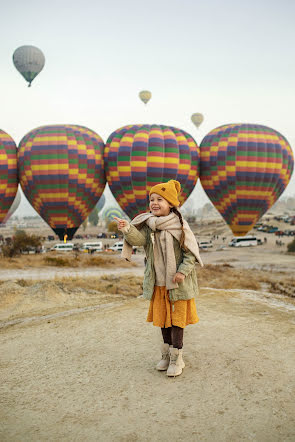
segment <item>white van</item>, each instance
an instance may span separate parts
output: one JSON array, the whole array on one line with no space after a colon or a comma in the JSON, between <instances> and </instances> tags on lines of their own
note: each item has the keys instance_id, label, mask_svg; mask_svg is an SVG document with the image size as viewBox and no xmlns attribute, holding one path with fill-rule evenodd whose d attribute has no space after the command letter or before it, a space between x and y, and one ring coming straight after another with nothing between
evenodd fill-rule
<instances>
[{"instance_id":1,"label":"white van","mask_svg":"<svg viewBox=\"0 0 295 442\"><path fill-rule=\"evenodd\" d=\"M123 247L123 242L116 242L110 249L114 251L122 251Z\"/></svg>"},{"instance_id":2,"label":"white van","mask_svg":"<svg viewBox=\"0 0 295 442\"><path fill-rule=\"evenodd\" d=\"M212 248L213 246L213 244L211 240L206 240L208 241L203 240L205 241L200 241L199 243L199 247L202 249Z\"/></svg>"},{"instance_id":3,"label":"white van","mask_svg":"<svg viewBox=\"0 0 295 442\"><path fill-rule=\"evenodd\" d=\"M60 251L64 252L73 251L74 245L73 243L58 243L60 244L56 244L49 250L54 251Z\"/></svg>"},{"instance_id":4,"label":"white van","mask_svg":"<svg viewBox=\"0 0 295 442\"><path fill-rule=\"evenodd\" d=\"M101 241L93 241L91 242L86 242L82 244L81 250L85 252L91 251L96 252L94 251L101 252L103 251L103 245Z\"/></svg>"},{"instance_id":5,"label":"white van","mask_svg":"<svg viewBox=\"0 0 295 442\"><path fill-rule=\"evenodd\" d=\"M228 245L232 247L236 247L253 246L257 246L258 244L257 238L253 236L245 236L243 237L237 237L232 239Z\"/></svg>"}]
</instances>

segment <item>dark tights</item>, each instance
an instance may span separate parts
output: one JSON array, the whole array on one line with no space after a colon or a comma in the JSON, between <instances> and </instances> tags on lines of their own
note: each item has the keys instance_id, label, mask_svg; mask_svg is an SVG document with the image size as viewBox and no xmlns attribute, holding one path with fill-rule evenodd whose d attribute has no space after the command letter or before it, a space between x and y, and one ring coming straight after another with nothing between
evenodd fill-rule
<instances>
[{"instance_id":1,"label":"dark tights","mask_svg":"<svg viewBox=\"0 0 295 442\"><path fill-rule=\"evenodd\" d=\"M183 345L183 335L184 329L180 327L171 325L173 326L171 327L165 328L161 328L164 343L171 345L175 348L182 349Z\"/></svg>"}]
</instances>

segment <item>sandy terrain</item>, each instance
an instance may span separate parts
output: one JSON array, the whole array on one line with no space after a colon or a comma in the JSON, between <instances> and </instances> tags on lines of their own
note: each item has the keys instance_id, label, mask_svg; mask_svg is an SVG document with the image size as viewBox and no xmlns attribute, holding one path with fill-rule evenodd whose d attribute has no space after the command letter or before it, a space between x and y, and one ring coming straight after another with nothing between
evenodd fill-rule
<instances>
[{"instance_id":1,"label":"sandy terrain","mask_svg":"<svg viewBox=\"0 0 295 442\"><path fill-rule=\"evenodd\" d=\"M171 379L153 368L159 359L160 330L145 322L148 304L144 299L100 292L75 290L68 294L53 287L52 282L36 283L31 291L17 284L17 279L39 279L40 274L47 273L47 279L71 275L85 278L107 272L117 276L121 271L122 289L125 273L131 269L41 269L0 270L0 279L5 280L0 305L1 374L0 409L0 441L7 441L192 441L248 441L271 442L295 440L295 385L294 366L295 308L294 299L261 291L212 288L203 283L197 302L200 322L185 329L184 348L185 369L181 377ZM204 264L220 264L229 263L236 268L250 269L263 269L266 273L290 276L295 272L294 256L285 254L281 248L275 246L275 239L269 236L267 244L253 248L202 252ZM143 271L142 256L136 255L137 267L132 269L133 274L141 275Z\"/></svg>"},{"instance_id":2,"label":"sandy terrain","mask_svg":"<svg viewBox=\"0 0 295 442\"><path fill-rule=\"evenodd\" d=\"M2 360L1 369L3 382L1 386L1 441L75 440L100 441L166 441L170 440L231 441L293 441L295 436L294 412L294 314L246 299L238 294L229 296L226 291L205 289L198 300L200 323L185 330L185 360L187 365L181 377L171 379L153 369L159 357L160 334L158 329L145 322L147 302L138 298L104 308L60 318L36 320L32 323L13 326L1 331Z\"/></svg>"}]
</instances>

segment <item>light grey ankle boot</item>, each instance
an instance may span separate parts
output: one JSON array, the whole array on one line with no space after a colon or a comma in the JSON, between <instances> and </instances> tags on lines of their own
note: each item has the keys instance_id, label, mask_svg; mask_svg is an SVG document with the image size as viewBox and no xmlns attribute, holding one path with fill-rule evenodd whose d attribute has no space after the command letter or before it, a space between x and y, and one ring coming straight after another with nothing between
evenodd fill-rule
<instances>
[{"instance_id":1,"label":"light grey ankle boot","mask_svg":"<svg viewBox=\"0 0 295 442\"><path fill-rule=\"evenodd\" d=\"M169 350L169 344L167 344L163 343L161 346L162 357L161 361L157 364L156 369L160 371L164 371L168 369L170 357Z\"/></svg>"},{"instance_id":2,"label":"light grey ankle boot","mask_svg":"<svg viewBox=\"0 0 295 442\"><path fill-rule=\"evenodd\" d=\"M181 374L183 369L185 366L185 364L182 357L182 349L172 348L170 348L170 361L169 366L167 370L167 376L175 377Z\"/></svg>"}]
</instances>

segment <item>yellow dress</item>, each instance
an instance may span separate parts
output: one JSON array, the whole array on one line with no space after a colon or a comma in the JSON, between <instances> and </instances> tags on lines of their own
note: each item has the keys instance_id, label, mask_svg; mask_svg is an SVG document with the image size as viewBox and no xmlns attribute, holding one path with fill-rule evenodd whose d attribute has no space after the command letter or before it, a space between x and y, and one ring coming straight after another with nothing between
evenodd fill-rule
<instances>
[{"instance_id":1,"label":"yellow dress","mask_svg":"<svg viewBox=\"0 0 295 442\"><path fill-rule=\"evenodd\" d=\"M153 322L153 325L163 328L167 328L173 325L183 328L189 324L196 324L199 320L196 307L195 299L185 300L179 300L171 303L169 299L169 291L164 286L155 286L152 301L151 299L147 318L147 322Z\"/></svg>"}]
</instances>

